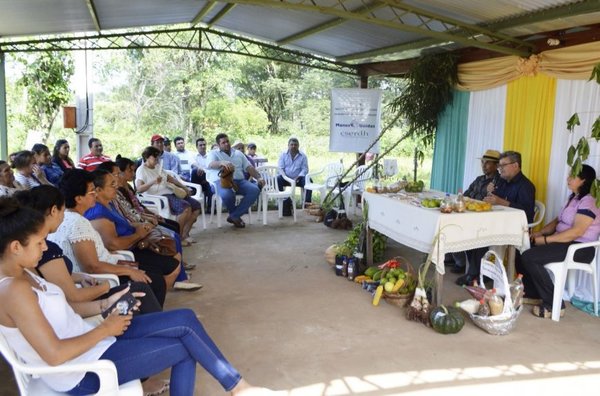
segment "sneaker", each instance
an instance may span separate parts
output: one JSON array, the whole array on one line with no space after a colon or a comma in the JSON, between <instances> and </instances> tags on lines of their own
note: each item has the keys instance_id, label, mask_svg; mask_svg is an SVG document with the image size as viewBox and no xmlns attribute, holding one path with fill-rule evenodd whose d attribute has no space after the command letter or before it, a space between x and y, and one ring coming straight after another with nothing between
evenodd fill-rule
<instances>
[{"instance_id":1,"label":"sneaker","mask_svg":"<svg viewBox=\"0 0 600 396\"><path fill-rule=\"evenodd\" d=\"M200 289L204 286L202 285L197 283L187 282L175 282L173 288L174 290L187 291L195 291Z\"/></svg>"}]
</instances>

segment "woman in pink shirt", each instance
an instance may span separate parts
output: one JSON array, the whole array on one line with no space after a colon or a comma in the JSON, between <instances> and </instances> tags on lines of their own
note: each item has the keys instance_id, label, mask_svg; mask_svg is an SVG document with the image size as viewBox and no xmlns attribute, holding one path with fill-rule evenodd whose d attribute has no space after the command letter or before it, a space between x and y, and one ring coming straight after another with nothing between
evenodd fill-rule
<instances>
[{"instance_id":1,"label":"woman in pink shirt","mask_svg":"<svg viewBox=\"0 0 600 396\"><path fill-rule=\"evenodd\" d=\"M560 212L558 217L547 224L538 232L532 233L530 237L532 248L524 252L516 264L517 270L525 276L523 278L526 296L530 299L538 300L533 310L534 315L543 318L551 318L554 284L544 265L553 262L559 262L564 260L569 246L576 243L597 241L600 235L600 210L595 203L595 198L591 196L590 191L592 184L596 178L596 171L590 165L583 165L581 172L575 177L567 178L568 187L572 192L566 204ZM594 257L594 248L585 248L576 252L574 259L580 262L590 262ZM561 307L561 316L564 315L564 301Z\"/></svg>"}]
</instances>

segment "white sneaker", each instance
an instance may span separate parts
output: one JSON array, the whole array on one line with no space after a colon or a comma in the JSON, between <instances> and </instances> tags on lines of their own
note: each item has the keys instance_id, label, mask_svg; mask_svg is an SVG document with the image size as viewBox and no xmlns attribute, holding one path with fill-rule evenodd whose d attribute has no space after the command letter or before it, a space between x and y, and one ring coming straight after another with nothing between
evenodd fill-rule
<instances>
[{"instance_id":1,"label":"white sneaker","mask_svg":"<svg viewBox=\"0 0 600 396\"><path fill-rule=\"evenodd\" d=\"M187 282L175 282L173 288L174 290L187 291L195 291L200 289L204 286L202 285L197 283Z\"/></svg>"}]
</instances>

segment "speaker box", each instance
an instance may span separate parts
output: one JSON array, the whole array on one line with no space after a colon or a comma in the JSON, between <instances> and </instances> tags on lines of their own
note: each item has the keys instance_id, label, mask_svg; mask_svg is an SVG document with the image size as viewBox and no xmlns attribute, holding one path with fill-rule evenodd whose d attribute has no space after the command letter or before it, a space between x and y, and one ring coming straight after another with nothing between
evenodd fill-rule
<instances>
[{"instance_id":1,"label":"speaker box","mask_svg":"<svg viewBox=\"0 0 600 396\"><path fill-rule=\"evenodd\" d=\"M66 106L64 107L63 108L63 128L68 129L74 129L77 127L76 112L76 107L74 106Z\"/></svg>"}]
</instances>

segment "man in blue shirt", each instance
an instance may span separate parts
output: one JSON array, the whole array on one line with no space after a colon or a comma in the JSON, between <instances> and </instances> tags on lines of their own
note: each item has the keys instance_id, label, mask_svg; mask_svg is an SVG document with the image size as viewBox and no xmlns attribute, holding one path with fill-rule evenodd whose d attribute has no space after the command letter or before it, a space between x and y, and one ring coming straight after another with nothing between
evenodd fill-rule
<instances>
[{"instance_id":1,"label":"man in blue shirt","mask_svg":"<svg viewBox=\"0 0 600 396\"><path fill-rule=\"evenodd\" d=\"M287 177L296 181L296 185L301 188L305 185L308 172L308 161L306 155L299 151L299 140L293 137L288 140L288 150L282 153L278 162L278 166L283 174L285 174ZM280 175L278 178L278 187L280 191L283 191L285 186L291 185ZM311 190L305 192L306 196L305 203L311 203Z\"/></svg>"},{"instance_id":2,"label":"man in blue shirt","mask_svg":"<svg viewBox=\"0 0 600 396\"><path fill-rule=\"evenodd\" d=\"M488 194L483 200L494 205L508 206L514 208L523 210L527 217L529 223L533 222L535 202L535 187L532 182L523 175L521 171L521 167L522 161L520 153L515 151L506 151L500 155L498 166L500 177L506 182L497 186L492 183L488 184ZM483 257L488 248L487 247L468 251L467 256L469 263L468 273L458 278L456 282L459 285L471 284L472 281L479 278L480 264Z\"/></svg>"},{"instance_id":3,"label":"man in blue shirt","mask_svg":"<svg viewBox=\"0 0 600 396\"><path fill-rule=\"evenodd\" d=\"M176 155L166 151L164 145L165 139L162 135L154 134L151 139L151 146L157 148L161 153L159 161L162 166L164 170L168 170L173 172L178 175L181 173L180 163L179 159Z\"/></svg>"},{"instance_id":4,"label":"man in blue shirt","mask_svg":"<svg viewBox=\"0 0 600 396\"><path fill-rule=\"evenodd\" d=\"M207 172L207 179L216 186L217 192L225 205L229 213L228 222L232 224L237 228L244 228L245 224L241 218L241 216L248 212L249 207L255 202L260 193L260 188L264 185L264 181L261 176L249 162L245 155L241 152L232 148L227 134L221 133L216 136L216 141L219 146L219 150L211 150L207 156L208 167ZM221 185L219 173L224 170L229 171L233 171L233 188L226 188ZM244 170L257 180L257 184L252 183L244 178ZM236 194L244 196L237 207L235 204L236 198Z\"/></svg>"}]
</instances>

